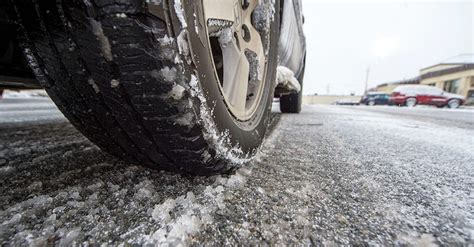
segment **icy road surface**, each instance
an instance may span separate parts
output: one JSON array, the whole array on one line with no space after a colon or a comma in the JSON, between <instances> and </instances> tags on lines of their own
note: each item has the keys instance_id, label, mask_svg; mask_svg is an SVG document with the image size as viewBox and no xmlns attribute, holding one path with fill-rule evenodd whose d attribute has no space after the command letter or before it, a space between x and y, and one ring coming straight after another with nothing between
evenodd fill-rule
<instances>
[{"instance_id":1,"label":"icy road surface","mask_svg":"<svg viewBox=\"0 0 474 247\"><path fill-rule=\"evenodd\" d=\"M63 120L64 117L54 104L49 98L14 98L0 99L0 125L5 124L11 123L40 122L48 122L58 120Z\"/></svg>"},{"instance_id":2,"label":"icy road surface","mask_svg":"<svg viewBox=\"0 0 474 247\"><path fill-rule=\"evenodd\" d=\"M474 223L473 179L474 175L474 125L473 112L466 110L444 110L419 108L307 106L300 115L274 115L274 132L267 140L259 159L231 176L199 177L187 177L126 164L102 152L78 133L54 108L42 109L47 116L39 114L36 121L20 112L12 113L12 109L0 104L0 115L3 121L0 125L0 245L89 244L202 244L325 244L384 245L391 244L428 245L473 245ZM5 112L25 120L20 124L14 119L4 120ZM17 111L38 106L27 103Z\"/></svg>"}]
</instances>

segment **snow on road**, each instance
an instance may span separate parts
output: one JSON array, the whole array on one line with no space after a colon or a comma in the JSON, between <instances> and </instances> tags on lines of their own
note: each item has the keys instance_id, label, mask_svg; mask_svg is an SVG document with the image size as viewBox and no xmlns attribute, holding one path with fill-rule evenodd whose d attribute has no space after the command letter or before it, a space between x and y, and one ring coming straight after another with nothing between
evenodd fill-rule
<instances>
[{"instance_id":1,"label":"snow on road","mask_svg":"<svg viewBox=\"0 0 474 247\"><path fill-rule=\"evenodd\" d=\"M470 116L464 117L451 112L440 117L437 113L410 114L399 108L338 107L334 106L307 106L300 115L284 115L272 135L268 138L260 155L255 161L230 176L192 177L173 174L135 165L126 164L102 152L65 121L52 121L0 124L0 243L12 245L75 244L192 244L203 243L211 245L234 244L352 244L357 245L376 244L454 244L467 245L473 243L474 203L472 193L474 155L472 151L474 130ZM278 122L279 115L274 115L273 125ZM4 113L5 106L0 106L0 114Z\"/></svg>"},{"instance_id":2,"label":"snow on road","mask_svg":"<svg viewBox=\"0 0 474 247\"><path fill-rule=\"evenodd\" d=\"M54 104L49 98L6 98L4 99L0 99L0 124L12 123L31 122L41 122L59 120L63 120L64 117Z\"/></svg>"}]
</instances>

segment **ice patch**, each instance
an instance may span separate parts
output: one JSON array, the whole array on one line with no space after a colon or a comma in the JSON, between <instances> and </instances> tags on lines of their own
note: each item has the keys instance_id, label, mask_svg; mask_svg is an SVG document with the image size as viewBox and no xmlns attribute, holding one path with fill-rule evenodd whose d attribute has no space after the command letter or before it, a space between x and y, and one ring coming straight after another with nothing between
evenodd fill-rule
<instances>
[{"instance_id":1,"label":"ice patch","mask_svg":"<svg viewBox=\"0 0 474 247\"><path fill-rule=\"evenodd\" d=\"M243 187L246 182L246 178L239 174L237 174L232 176L227 180L226 187L231 188L239 188Z\"/></svg>"},{"instance_id":2,"label":"ice patch","mask_svg":"<svg viewBox=\"0 0 474 247\"><path fill-rule=\"evenodd\" d=\"M195 75L191 75L191 79L189 83L190 87L190 92L193 97L197 97L200 102L200 119L197 120L202 124L203 128L202 129L204 137L216 152L216 156L226 160L233 164L241 165L250 161L251 159L248 154L246 154L240 149L239 145L232 145L230 139L228 131L221 133L218 129L213 119L212 114L207 105L206 99L198 85L198 79Z\"/></svg>"},{"instance_id":3,"label":"ice patch","mask_svg":"<svg viewBox=\"0 0 474 247\"><path fill-rule=\"evenodd\" d=\"M177 69L173 67L173 68L166 66L160 70L161 77L167 82L173 82L176 80L177 76ZM153 71L152 72L153 74Z\"/></svg>"},{"instance_id":4,"label":"ice patch","mask_svg":"<svg viewBox=\"0 0 474 247\"><path fill-rule=\"evenodd\" d=\"M73 245L74 240L77 239L81 232L81 228L75 228L70 231L62 238L61 239L59 243L59 246L66 246Z\"/></svg>"},{"instance_id":5,"label":"ice patch","mask_svg":"<svg viewBox=\"0 0 474 247\"><path fill-rule=\"evenodd\" d=\"M177 245L186 245L189 241L191 236L197 233L203 225L201 209L205 207L205 206L195 202L196 200L195 196L192 192L188 192L185 196L181 196L175 199L176 200L170 199L166 200L163 204L155 205L152 215L153 219L161 223L162 227L161 227L150 235L145 236L145 244L162 245L166 244ZM170 212L173 211L179 215L174 219L172 219Z\"/></svg>"},{"instance_id":6,"label":"ice patch","mask_svg":"<svg viewBox=\"0 0 474 247\"><path fill-rule=\"evenodd\" d=\"M250 66L249 79L251 80L249 81L251 84L255 84L263 80L263 76L264 70L263 72L264 67L260 66L259 59L256 53L252 51L248 50L244 52ZM264 61L261 62L264 63Z\"/></svg>"},{"instance_id":7,"label":"ice patch","mask_svg":"<svg viewBox=\"0 0 474 247\"><path fill-rule=\"evenodd\" d=\"M101 181L98 182L88 186L87 187L88 190L95 191L99 189L104 186L104 183Z\"/></svg>"},{"instance_id":8,"label":"ice patch","mask_svg":"<svg viewBox=\"0 0 474 247\"><path fill-rule=\"evenodd\" d=\"M408 245L417 246L428 247L432 247L439 246L436 244L436 240L432 234L421 234L417 232L414 231L407 234L402 234L398 235L396 240L395 243L397 245Z\"/></svg>"},{"instance_id":9,"label":"ice patch","mask_svg":"<svg viewBox=\"0 0 474 247\"><path fill-rule=\"evenodd\" d=\"M224 47L226 46L232 41L233 37L233 33L231 28L225 28L214 34L217 38L218 36L218 40L221 46Z\"/></svg>"},{"instance_id":10,"label":"ice patch","mask_svg":"<svg viewBox=\"0 0 474 247\"><path fill-rule=\"evenodd\" d=\"M11 166L2 166L4 167L0 167L0 176L6 176L14 172L15 170L15 168Z\"/></svg>"},{"instance_id":11,"label":"ice patch","mask_svg":"<svg viewBox=\"0 0 474 247\"><path fill-rule=\"evenodd\" d=\"M170 221L171 217L170 213L173 208L175 207L176 203L174 199L167 199L164 203L157 205L156 204L152 213L152 217L155 221L162 222L166 223Z\"/></svg>"},{"instance_id":12,"label":"ice patch","mask_svg":"<svg viewBox=\"0 0 474 247\"><path fill-rule=\"evenodd\" d=\"M3 97L4 99L13 98L41 98L48 97L47 93L43 90L24 90L16 91L8 90L4 90L2 98Z\"/></svg>"},{"instance_id":13,"label":"ice patch","mask_svg":"<svg viewBox=\"0 0 474 247\"><path fill-rule=\"evenodd\" d=\"M301 198L306 198L310 196L315 189L315 186L312 184L308 182L303 186L303 187L298 189L292 188L287 188L285 192L292 194Z\"/></svg>"},{"instance_id":14,"label":"ice patch","mask_svg":"<svg viewBox=\"0 0 474 247\"><path fill-rule=\"evenodd\" d=\"M275 0L266 0L264 1L260 1L259 4L254 11L252 17L252 23L254 23L255 29L259 32L261 36L267 42L264 42L265 51L265 55L268 55L269 49L269 37L271 30L271 25L274 21L275 11Z\"/></svg>"},{"instance_id":15,"label":"ice patch","mask_svg":"<svg viewBox=\"0 0 474 247\"><path fill-rule=\"evenodd\" d=\"M160 44L165 45L169 45L173 44L174 38L170 37L167 35L166 34L163 38L159 38L158 40Z\"/></svg>"},{"instance_id":16,"label":"ice patch","mask_svg":"<svg viewBox=\"0 0 474 247\"><path fill-rule=\"evenodd\" d=\"M124 13L118 13L117 12L116 17L121 18L125 18L128 16Z\"/></svg>"},{"instance_id":17,"label":"ice patch","mask_svg":"<svg viewBox=\"0 0 474 247\"><path fill-rule=\"evenodd\" d=\"M172 61L176 64L178 64L180 60L177 62L176 60L178 51L176 50L174 42L174 38L173 38L166 35L162 38L157 39L159 43L160 47L160 57L167 60Z\"/></svg>"},{"instance_id":18,"label":"ice patch","mask_svg":"<svg viewBox=\"0 0 474 247\"><path fill-rule=\"evenodd\" d=\"M107 185L108 188L110 192L115 192L119 190L120 188L120 186L118 185L116 185L112 183L108 182Z\"/></svg>"},{"instance_id":19,"label":"ice patch","mask_svg":"<svg viewBox=\"0 0 474 247\"><path fill-rule=\"evenodd\" d=\"M162 3L162 0L146 0L146 3L150 3L154 4L159 5Z\"/></svg>"},{"instance_id":20,"label":"ice patch","mask_svg":"<svg viewBox=\"0 0 474 247\"><path fill-rule=\"evenodd\" d=\"M149 198L153 196L154 191L147 188L140 188L135 195L136 198L142 199Z\"/></svg>"},{"instance_id":21,"label":"ice patch","mask_svg":"<svg viewBox=\"0 0 474 247\"><path fill-rule=\"evenodd\" d=\"M46 76L47 72L45 68L43 72L43 70L39 65L34 53L29 48L25 48L23 51L25 55L25 57L27 61L29 66L32 70L38 80L43 83L47 84L48 82L47 78L46 80Z\"/></svg>"},{"instance_id":22,"label":"ice patch","mask_svg":"<svg viewBox=\"0 0 474 247\"><path fill-rule=\"evenodd\" d=\"M257 188L257 192L258 192L263 195L267 194L266 193L264 189L260 187Z\"/></svg>"},{"instance_id":23,"label":"ice patch","mask_svg":"<svg viewBox=\"0 0 474 247\"><path fill-rule=\"evenodd\" d=\"M114 79L112 79L111 82L111 87L113 88L117 88L120 84L120 82L118 80Z\"/></svg>"},{"instance_id":24,"label":"ice patch","mask_svg":"<svg viewBox=\"0 0 474 247\"><path fill-rule=\"evenodd\" d=\"M34 191L42 188L43 184L41 183L43 182L38 181L34 182L27 187L27 190L32 191Z\"/></svg>"},{"instance_id":25,"label":"ice patch","mask_svg":"<svg viewBox=\"0 0 474 247\"><path fill-rule=\"evenodd\" d=\"M112 52L111 51L111 46L109 40L105 35L103 31L101 23L97 21L94 19L90 18L89 20L92 27L92 30L100 42L102 54L105 58L109 62L113 60Z\"/></svg>"},{"instance_id":26,"label":"ice patch","mask_svg":"<svg viewBox=\"0 0 474 247\"><path fill-rule=\"evenodd\" d=\"M195 31L198 35L199 33L199 28L198 21L196 13L193 13L194 21Z\"/></svg>"},{"instance_id":27,"label":"ice patch","mask_svg":"<svg viewBox=\"0 0 474 247\"><path fill-rule=\"evenodd\" d=\"M137 191L135 194L135 198L140 199L144 199L151 198L156 192L153 184L152 181L151 181L147 179L141 182L134 187L135 191L136 189Z\"/></svg>"},{"instance_id":28,"label":"ice patch","mask_svg":"<svg viewBox=\"0 0 474 247\"><path fill-rule=\"evenodd\" d=\"M182 29L187 27L187 23L185 18L184 15L184 11L182 5L181 0L175 0L174 6L175 12L181 24Z\"/></svg>"},{"instance_id":29,"label":"ice patch","mask_svg":"<svg viewBox=\"0 0 474 247\"><path fill-rule=\"evenodd\" d=\"M97 94L101 91L100 90L98 86L92 78L89 78L87 82L88 82L88 84L92 86L96 94Z\"/></svg>"},{"instance_id":30,"label":"ice patch","mask_svg":"<svg viewBox=\"0 0 474 247\"><path fill-rule=\"evenodd\" d=\"M186 30L182 30L178 36L177 38L177 42L179 53L185 57L189 65L191 61L189 58L190 52L188 43L187 38L187 32ZM174 63L179 62L179 60L178 60Z\"/></svg>"},{"instance_id":31,"label":"ice patch","mask_svg":"<svg viewBox=\"0 0 474 247\"><path fill-rule=\"evenodd\" d=\"M175 85L174 85L172 89L169 93L169 96L176 100L180 100L184 95L185 89L183 86L177 84Z\"/></svg>"},{"instance_id":32,"label":"ice patch","mask_svg":"<svg viewBox=\"0 0 474 247\"><path fill-rule=\"evenodd\" d=\"M154 221L160 224L159 228L149 235L139 237L144 239L143 244L148 245L171 245L184 246L189 245L191 238L199 232L204 227L212 223L213 219L213 215L217 210L225 208L225 196L226 188L230 191L240 188L244 185L246 180L242 174L236 174L228 178L218 177L216 183L225 185L210 186L206 186L203 192L197 196L192 192L187 192L186 196L180 196L175 199L168 199L162 203L155 205L151 215Z\"/></svg>"},{"instance_id":33,"label":"ice patch","mask_svg":"<svg viewBox=\"0 0 474 247\"><path fill-rule=\"evenodd\" d=\"M1 224L2 226L7 225L16 224L20 222L22 218L21 212L17 214L13 215L9 220L5 221Z\"/></svg>"},{"instance_id":34,"label":"ice patch","mask_svg":"<svg viewBox=\"0 0 474 247\"><path fill-rule=\"evenodd\" d=\"M175 119L175 123L182 126L192 126L192 122L194 118L194 114L190 113L187 113L182 116L178 118Z\"/></svg>"}]
</instances>

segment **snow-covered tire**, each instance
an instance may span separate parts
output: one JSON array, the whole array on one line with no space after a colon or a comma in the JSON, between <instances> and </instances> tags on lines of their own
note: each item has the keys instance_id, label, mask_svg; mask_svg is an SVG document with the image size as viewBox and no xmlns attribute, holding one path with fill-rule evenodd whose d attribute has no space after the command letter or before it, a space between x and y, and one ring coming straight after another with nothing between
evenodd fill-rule
<instances>
[{"instance_id":1,"label":"snow-covered tire","mask_svg":"<svg viewBox=\"0 0 474 247\"><path fill-rule=\"evenodd\" d=\"M104 150L128 162L183 173L206 175L230 171L247 162L255 153L260 145L267 129L273 93L277 62L276 50L279 33L279 1L274 1L276 10L270 25L267 64L261 103L250 118L242 122L229 112L220 90L218 76L214 67L208 39L203 33L203 7L201 1L187 0L154 1L136 0L62 0L56 1L10 0L2 4L19 25L20 37L27 59L38 80L71 123L87 137Z\"/></svg>"},{"instance_id":2,"label":"snow-covered tire","mask_svg":"<svg viewBox=\"0 0 474 247\"><path fill-rule=\"evenodd\" d=\"M304 63L303 68L303 69L297 79L298 79L299 82L301 87L299 92L297 93L293 93L286 95L282 95L280 98L280 111L283 113L300 113L302 108L303 94L303 83L304 77L305 65Z\"/></svg>"}]
</instances>

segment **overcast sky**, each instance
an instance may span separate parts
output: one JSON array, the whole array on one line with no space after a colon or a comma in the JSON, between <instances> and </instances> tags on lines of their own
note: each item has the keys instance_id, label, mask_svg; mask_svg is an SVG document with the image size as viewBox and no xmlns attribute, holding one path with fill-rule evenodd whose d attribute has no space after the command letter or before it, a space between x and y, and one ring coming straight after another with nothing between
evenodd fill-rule
<instances>
[{"instance_id":1,"label":"overcast sky","mask_svg":"<svg viewBox=\"0 0 474 247\"><path fill-rule=\"evenodd\" d=\"M390 0L386 1L310 0L303 0L303 7L305 15L305 32L307 39L307 64L304 87L304 94L328 94L347 94L354 92L360 95L364 90L366 69L370 66L369 87L379 84L413 77L419 75L419 69L438 63L450 57L465 53L474 53L474 21L473 17L474 9L473 1L396 1Z\"/></svg>"}]
</instances>

